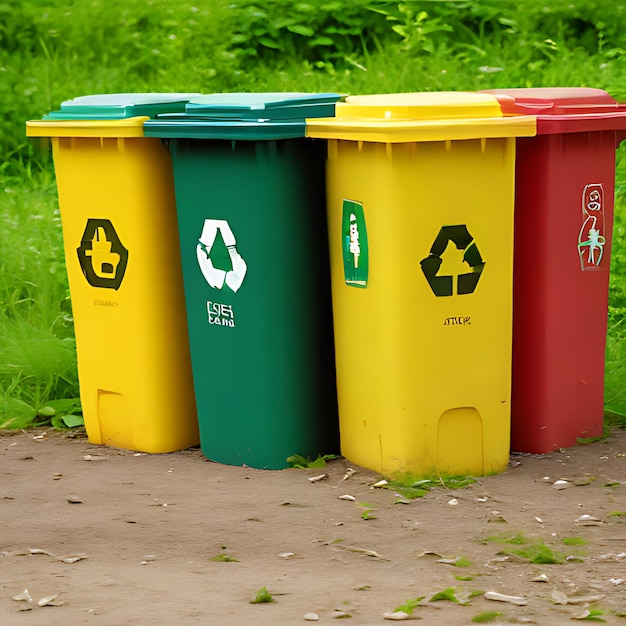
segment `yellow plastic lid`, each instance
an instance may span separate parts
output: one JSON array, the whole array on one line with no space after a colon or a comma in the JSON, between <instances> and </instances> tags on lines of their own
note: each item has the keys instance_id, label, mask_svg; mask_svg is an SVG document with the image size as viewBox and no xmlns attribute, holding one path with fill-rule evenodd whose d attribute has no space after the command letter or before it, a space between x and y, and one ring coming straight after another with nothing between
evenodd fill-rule
<instances>
[{"instance_id":1,"label":"yellow plastic lid","mask_svg":"<svg viewBox=\"0 0 626 626\"><path fill-rule=\"evenodd\" d=\"M421 92L415 93L381 94L348 97L345 102L337 102L335 118L306 119L307 137L393 143L423 141L434 141L502 137L532 136L536 134L536 116L504 117L498 100L493 95L473 92Z\"/></svg>"},{"instance_id":2,"label":"yellow plastic lid","mask_svg":"<svg viewBox=\"0 0 626 626\"><path fill-rule=\"evenodd\" d=\"M480 93L462 92L419 92L415 93L381 94L346 97L345 102L337 102L335 116L339 118L363 118L416 120L437 119L458 119L484 117L503 117L502 111L498 101L494 96Z\"/></svg>"},{"instance_id":3,"label":"yellow plastic lid","mask_svg":"<svg viewBox=\"0 0 626 626\"><path fill-rule=\"evenodd\" d=\"M113 120L32 120L26 122L26 136L31 137L114 137L123 138L144 136L144 123L151 118L145 116L138 116L129 118Z\"/></svg>"}]
</instances>

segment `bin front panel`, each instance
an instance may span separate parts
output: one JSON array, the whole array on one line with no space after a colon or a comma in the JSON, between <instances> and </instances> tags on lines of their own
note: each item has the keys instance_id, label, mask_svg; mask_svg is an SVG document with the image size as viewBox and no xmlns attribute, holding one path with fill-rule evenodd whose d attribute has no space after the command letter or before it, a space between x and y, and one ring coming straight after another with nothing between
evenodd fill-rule
<instances>
[{"instance_id":1,"label":"bin front panel","mask_svg":"<svg viewBox=\"0 0 626 626\"><path fill-rule=\"evenodd\" d=\"M608 286L614 204L615 132L589 132L558 135L546 135L518 141L515 234L515 265L512 421L512 450L542 453L576 444L577 438L601 436L603 430L604 368L608 306Z\"/></svg>"},{"instance_id":2,"label":"bin front panel","mask_svg":"<svg viewBox=\"0 0 626 626\"><path fill-rule=\"evenodd\" d=\"M218 141L194 139L172 139L170 145L174 165L181 251L194 378L198 408L202 450L206 457L222 463L272 469L287 467L287 457L296 454L314 457L338 450L336 403L324 189L324 145L302 139L275 141Z\"/></svg>"},{"instance_id":3,"label":"bin front panel","mask_svg":"<svg viewBox=\"0 0 626 626\"><path fill-rule=\"evenodd\" d=\"M167 452L197 445L199 439L189 352L178 242L171 158L158 140L139 138L57 137L52 138L65 252L75 327L81 399L88 438L93 443L149 452Z\"/></svg>"},{"instance_id":4,"label":"bin front panel","mask_svg":"<svg viewBox=\"0 0 626 626\"><path fill-rule=\"evenodd\" d=\"M328 206L340 428L342 454L349 460L394 478L460 474L483 475L505 470L509 456L511 347L514 139L490 139L443 142L389 144L335 140L329 142L328 181ZM354 273L355 265L361 270L367 258L367 272Z\"/></svg>"}]
</instances>

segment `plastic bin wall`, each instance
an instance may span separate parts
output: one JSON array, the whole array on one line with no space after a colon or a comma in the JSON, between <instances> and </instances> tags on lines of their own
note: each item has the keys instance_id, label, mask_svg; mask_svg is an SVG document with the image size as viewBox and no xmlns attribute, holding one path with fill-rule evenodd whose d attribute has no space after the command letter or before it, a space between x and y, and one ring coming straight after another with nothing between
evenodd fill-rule
<instances>
[{"instance_id":1,"label":"plastic bin wall","mask_svg":"<svg viewBox=\"0 0 626 626\"><path fill-rule=\"evenodd\" d=\"M171 161L169 154L158 139L142 137L144 117L112 122L32 122L29 128L30 135L51 136L76 337L81 400L89 442L145 452L167 452L197 445L199 440L185 312Z\"/></svg>"},{"instance_id":2,"label":"plastic bin wall","mask_svg":"<svg viewBox=\"0 0 626 626\"><path fill-rule=\"evenodd\" d=\"M382 101L378 120L356 119L358 100L348 98L346 106L338 105L336 121L307 120L308 135L328 138L328 208L341 444L342 453L347 459L398 480L447 475L481 475L504 471L509 460L512 311L513 213L515 133L534 134L533 121L523 128L507 126L504 119L475 119L493 112L494 101L468 98L472 111L457 121L459 97L449 94L434 95L404 95L398 104L425 103L434 105L434 113L395 107L397 96L389 96L388 113Z\"/></svg>"}]
</instances>

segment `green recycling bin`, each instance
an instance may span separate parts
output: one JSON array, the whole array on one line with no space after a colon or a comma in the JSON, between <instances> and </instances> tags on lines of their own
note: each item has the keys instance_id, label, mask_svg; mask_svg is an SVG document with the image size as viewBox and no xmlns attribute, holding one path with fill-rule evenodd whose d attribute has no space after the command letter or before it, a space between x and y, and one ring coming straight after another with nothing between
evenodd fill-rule
<instances>
[{"instance_id":1,"label":"green recycling bin","mask_svg":"<svg viewBox=\"0 0 626 626\"><path fill-rule=\"evenodd\" d=\"M145 135L164 139L172 155L192 365L202 452L209 459L226 464L272 469L288 467L287 457L296 454L311 458L338 451L338 428L325 202L325 142L306 139L304 117L333 116L338 94L269 93L261 94L212 94L191 99L184 114L162 115L145 123Z\"/></svg>"}]
</instances>

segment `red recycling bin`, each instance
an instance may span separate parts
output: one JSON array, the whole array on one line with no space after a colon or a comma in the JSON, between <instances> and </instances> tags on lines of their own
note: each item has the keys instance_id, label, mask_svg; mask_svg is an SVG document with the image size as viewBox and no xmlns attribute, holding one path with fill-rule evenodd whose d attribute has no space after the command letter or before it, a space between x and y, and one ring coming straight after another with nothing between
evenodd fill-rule
<instances>
[{"instance_id":1,"label":"red recycling bin","mask_svg":"<svg viewBox=\"0 0 626 626\"><path fill-rule=\"evenodd\" d=\"M608 291L614 200L616 147L626 134L626 105L620 105L603 90L584 88L520 88L485 91L498 97L504 115L537 114L537 137L517 138L514 234L514 280L511 450L521 452L542 453L576 444L578 438L601 436L603 430L604 376L608 304Z\"/></svg>"}]
</instances>

